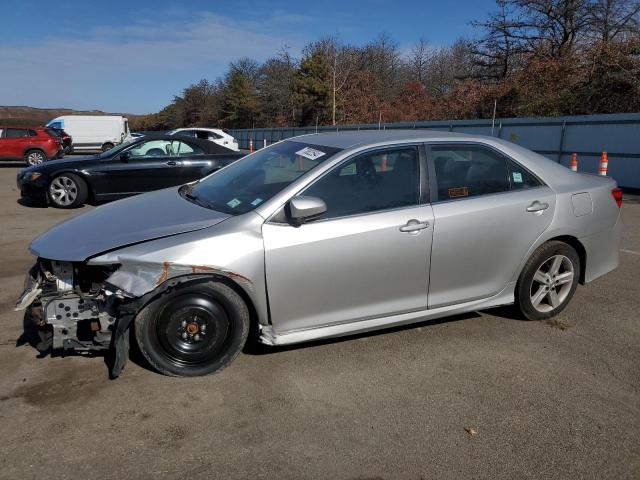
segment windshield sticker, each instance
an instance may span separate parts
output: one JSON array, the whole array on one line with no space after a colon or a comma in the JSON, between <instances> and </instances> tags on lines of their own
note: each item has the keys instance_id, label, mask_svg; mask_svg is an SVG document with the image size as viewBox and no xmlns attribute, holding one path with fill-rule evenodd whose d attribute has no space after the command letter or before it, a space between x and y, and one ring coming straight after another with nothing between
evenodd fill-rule
<instances>
[{"instance_id":1,"label":"windshield sticker","mask_svg":"<svg viewBox=\"0 0 640 480\"><path fill-rule=\"evenodd\" d=\"M325 152L320 151L316 149L310 147L306 147L301 150L297 151L296 154L297 155L304 157L311 160L315 160L325 155Z\"/></svg>"},{"instance_id":2,"label":"windshield sticker","mask_svg":"<svg viewBox=\"0 0 640 480\"><path fill-rule=\"evenodd\" d=\"M512 172L512 175L514 182L518 183L522 183L523 181L522 177L522 173L518 172Z\"/></svg>"},{"instance_id":3,"label":"windshield sticker","mask_svg":"<svg viewBox=\"0 0 640 480\"><path fill-rule=\"evenodd\" d=\"M232 208L235 208L241 204L243 202L235 198L226 203L228 206Z\"/></svg>"},{"instance_id":4,"label":"windshield sticker","mask_svg":"<svg viewBox=\"0 0 640 480\"><path fill-rule=\"evenodd\" d=\"M263 199L259 198L257 198L251 202L251 205L255 207L256 206L263 202Z\"/></svg>"}]
</instances>

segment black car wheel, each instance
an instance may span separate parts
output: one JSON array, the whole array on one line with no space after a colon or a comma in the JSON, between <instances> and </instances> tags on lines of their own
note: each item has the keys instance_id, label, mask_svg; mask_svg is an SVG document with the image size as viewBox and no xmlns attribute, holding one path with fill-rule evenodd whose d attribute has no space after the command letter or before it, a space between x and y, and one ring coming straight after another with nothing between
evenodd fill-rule
<instances>
[{"instance_id":1,"label":"black car wheel","mask_svg":"<svg viewBox=\"0 0 640 480\"><path fill-rule=\"evenodd\" d=\"M103 144L102 149L103 152L105 152L114 148L114 144L109 142Z\"/></svg>"},{"instance_id":2,"label":"black car wheel","mask_svg":"<svg viewBox=\"0 0 640 480\"><path fill-rule=\"evenodd\" d=\"M216 282L195 282L178 288L147 305L137 316L135 322L135 331L138 344L143 355L154 368L165 375L174 376L199 376L218 372L231 363L243 348L249 332L249 313L246 305L240 296L229 286Z\"/></svg>"},{"instance_id":3,"label":"black car wheel","mask_svg":"<svg viewBox=\"0 0 640 480\"><path fill-rule=\"evenodd\" d=\"M81 205L86 201L88 194L88 189L84 180L76 175L69 173L65 173L55 177L49 185L48 192L49 199L52 205L59 208L74 208Z\"/></svg>"},{"instance_id":4,"label":"black car wheel","mask_svg":"<svg viewBox=\"0 0 640 480\"><path fill-rule=\"evenodd\" d=\"M573 247L563 242L557 241L551 241L542 245L535 251L527 262L521 274L516 287L516 302L524 316L530 320L538 320L553 317L562 311L568 304L576 290L579 281L581 268L579 256Z\"/></svg>"},{"instance_id":5,"label":"black car wheel","mask_svg":"<svg viewBox=\"0 0 640 480\"><path fill-rule=\"evenodd\" d=\"M24 160L28 165L33 166L41 164L47 160L47 156L43 151L39 150L30 150L25 153Z\"/></svg>"}]
</instances>

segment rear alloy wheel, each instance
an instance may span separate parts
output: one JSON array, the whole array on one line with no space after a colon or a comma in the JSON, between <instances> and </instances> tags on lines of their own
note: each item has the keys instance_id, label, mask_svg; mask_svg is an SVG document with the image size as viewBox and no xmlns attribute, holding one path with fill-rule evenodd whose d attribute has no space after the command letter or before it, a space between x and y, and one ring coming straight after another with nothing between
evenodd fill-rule
<instances>
[{"instance_id":1,"label":"rear alloy wheel","mask_svg":"<svg viewBox=\"0 0 640 480\"><path fill-rule=\"evenodd\" d=\"M105 152L114 148L114 144L109 142L107 143L105 143L102 147L102 151Z\"/></svg>"},{"instance_id":2,"label":"rear alloy wheel","mask_svg":"<svg viewBox=\"0 0 640 480\"><path fill-rule=\"evenodd\" d=\"M543 245L536 250L525 266L521 275L516 289L517 295L517 302L524 316L529 319L534 320L549 318L558 314L566 307L576 290L580 275L580 261L577 253L574 248L564 242L552 241Z\"/></svg>"},{"instance_id":3,"label":"rear alloy wheel","mask_svg":"<svg viewBox=\"0 0 640 480\"><path fill-rule=\"evenodd\" d=\"M152 366L161 373L171 376L198 376L210 374L221 370L233 361L245 344L249 330L249 313L246 305L240 296L230 287L222 283L203 281L184 285L159 298L144 308L136 318L135 323L136 338L142 353Z\"/></svg>"},{"instance_id":4,"label":"rear alloy wheel","mask_svg":"<svg viewBox=\"0 0 640 480\"><path fill-rule=\"evenodd\" d=\"M42 164L47 159L45 154L39 150L29 150L25 155L25 161L28 165L33 166Z\"/></svg>"},{"instance_id":5,"label":"rear alloy wheel","mask_svg":"<svg viewBox=\"0 0 640 480\"><path fill-rule=\"evenodd\" d=\"M65 209L74 208L84 203L87 198L87 185L81 178L74 174L66 173L54 178L49 185L48 194L50 202L56 207Z\"/></svg>"}]
</instances>

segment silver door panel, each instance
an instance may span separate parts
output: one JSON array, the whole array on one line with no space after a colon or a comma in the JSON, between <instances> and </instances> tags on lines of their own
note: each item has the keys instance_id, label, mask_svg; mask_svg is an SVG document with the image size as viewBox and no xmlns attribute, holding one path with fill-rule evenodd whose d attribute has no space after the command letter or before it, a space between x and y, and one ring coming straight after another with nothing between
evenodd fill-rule
<instances>
[{"instance_id":1,"label":"silver door panel","mask_svg":"<svg viewBox=\"0 0 640 480\"><path fill-rule=\"evenodd\" d=\"M489 297L501 291L512 278L530 248L551 223L555 209L555 194L549 187L540 187L535 189L507 192L433 204L435 221L431 265L429 307L434 308Z\"/></svg>"},{"instance_id":2,"label":"silver door panel","mask_svg":"<svg viewBox=\"0 0 640 480\"><path fill-rule=\"evenodd\" d=\"M276 332L304 329L423 309L427 307L429 268L433 216L431 206L425 205L410 208L314 222L296 228L288 225L268 223L263 226L267 287L273 327ZM401 227L427 223L427 228L400 231Z\"/></svg>"}]
</instances>

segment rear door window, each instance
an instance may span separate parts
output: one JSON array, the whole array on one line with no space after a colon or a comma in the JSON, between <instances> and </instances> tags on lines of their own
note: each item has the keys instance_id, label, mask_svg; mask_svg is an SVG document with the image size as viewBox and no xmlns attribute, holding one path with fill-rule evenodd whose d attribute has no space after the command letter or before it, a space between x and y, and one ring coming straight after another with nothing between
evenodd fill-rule
<instances>
[{"instance_id":1,"label":"rear door window","mask_svg":"<svg viewBox=\"0 0 640 480\"><path fill-rule=\"evenodd\" d=\"M16 138L29 137L29 131L30 130L26 129L8 128L6 134L6 138Z\"/></svg>"},{"instance_id":2,"label":"rear door window","mask_svg":"<svg viewBox=\"0 0 640 480\"><path fill-rule=\"evenodd\" d=\"M510 174L511 189L516 190L532 188L538 187L542 185L541 181L536 178L533 174L520 165L507 158L507 162Z\"/></svg>"},{"instance_id":3,"label":"rear door window","mask_svg":"<svg viewBox=\"0 0 640 480\"><path fill-rule=\"evenodd\" d=\"M505 157L491 149L485 147L472 145L438 145L431 147L432 157L436 172L438 195L439 200L450 200L504 192L511 190L510 175Z\"/></svg>"},{"instance_id":4,"label":"rear door window","mask_svg":"<svg viewBox=\"0 0 640 480\"><path fill-rule=\"evenodd\" d=\"M199 146L185 142L175 140L171 142L170 148L172 156L185 156L200 155L205 153Z\"/></svg>"}]
</instances>

